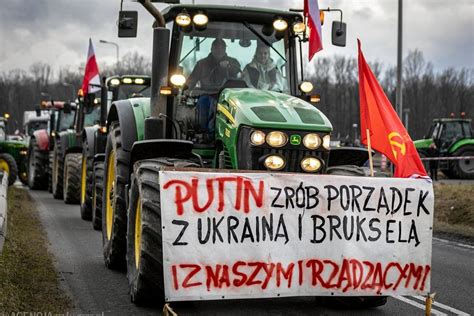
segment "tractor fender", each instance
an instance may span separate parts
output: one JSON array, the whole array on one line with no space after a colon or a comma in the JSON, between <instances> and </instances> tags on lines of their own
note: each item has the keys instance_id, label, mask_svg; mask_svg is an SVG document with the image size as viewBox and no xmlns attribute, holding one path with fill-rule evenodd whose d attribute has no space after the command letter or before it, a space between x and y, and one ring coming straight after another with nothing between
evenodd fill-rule
<instances>
[{"instance_id":1,"label":"tractor fender","mask_svg":"<svg viewBox=\"0 0 474 316\"><path fill-rule=\"evenodd\" d=\"M369 157L369 153L366 148L358 147L339 147L335 148L331 148L330 151L328 163L328 167L331 167L343 165L353 165L361 167L368 161Z\"/></svg>"},{"instance_id":2,"label":"tractor fender","mask_svg":"<svg viewBox=\"0 0 474 316\"><path fill-rule=\"evenodd\" d=\"M64 157L69 153L82 153L82 148L76 144L76 136L74 131L72 130L68 130L64 132L61 132L59 136L59 140L61 144L61 151L62 157Z\"/></svg>"},{"instance_id":3,"label":"tractor fender","mask_svg":"<svg viewBox=\"0 0 474 316\"><path fill-rule=\"evenodd\" d=\"M451 154L458 150L460 148L466 145L474 145L474 138L465 138L467 139L462 139L458 141L457 141L449 148L448 152Z\"/></svg>"},{"instance_id":4,"label":"tractor fender","mask_svg":"<svg viewBox=\"0 0 474 316\"><path fill-rule=\"evenodd\" d=\"M196 157L192 152L193 146L193 142L184 140L168 139L152 139L148 140L136 141L133 145L131 153L130 166L130 171L133 171L133 166L135 162L140 160L147 159L164 157L173 158L177 158L188 159L192 157Z\"/></svg>"},{"instance_id":5,"label":"tractor fender","mask_svg":"<svg viewBox=\"0 0 474 316\"><path fill-rule=\"evenodd\" d=\"M95 132L94 137L94 156L98 154L103 154L105 153L107 138L107 133L104 133L99 130L101 129L99 129Z\"/></svg>"},{"instance_id":6,"label":"tractor fender","mask_svg":"<svg viewBox=\"0 0 474 316\"><path fill-rule=\"evenodd\" d=\"M49 136L45 128L40 130L34 131L33 136L35 138L39 148L42 151L48 151L49 149Z\"/></svg>"},{"instance_id":7,"label":"tractor fender","mask_svg":"<svg viewBox=\"0 0 474 316\"><path fill-rule=\"evenodd\" d=\"M123 150L127 152L131 152L133 143L138 139L137 131L134 112L131 104L129 100L120 100L112 103L107 118L107 130L109 130L111 122L118 121L121 127L122 146Z\"/></svg>"},{"instance_id":8,"label":"tractor fender","mask_svg":"<svg viewBox=\"0 0 474 316\"><path fill-rule=\"evenodd\" d=\"M93 126L91 126L85 127L82 133L82 146L86 146L88 147L84 148L86 153L87 153L87 158L93 158L95 154L94 150L95 148L95 134L98 130L99 129L97 125Z\"/></svg>"}]
</instances>

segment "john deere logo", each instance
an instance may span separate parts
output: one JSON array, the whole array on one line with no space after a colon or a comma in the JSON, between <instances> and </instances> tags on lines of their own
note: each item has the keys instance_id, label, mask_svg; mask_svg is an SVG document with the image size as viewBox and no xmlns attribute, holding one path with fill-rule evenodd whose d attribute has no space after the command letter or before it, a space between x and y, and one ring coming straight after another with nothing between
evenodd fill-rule
<instances>
[{"instance_id":1,"label":"john deere logo","mask_svg":"<svg viewBox=\"0 0 474 316\"><path fill-rule=\"evenodd\" d=\"M290 139L290 143L293 145L299 145L301 142L301 136L299 135L291 135Z\"/></svg>"}]
</instances>

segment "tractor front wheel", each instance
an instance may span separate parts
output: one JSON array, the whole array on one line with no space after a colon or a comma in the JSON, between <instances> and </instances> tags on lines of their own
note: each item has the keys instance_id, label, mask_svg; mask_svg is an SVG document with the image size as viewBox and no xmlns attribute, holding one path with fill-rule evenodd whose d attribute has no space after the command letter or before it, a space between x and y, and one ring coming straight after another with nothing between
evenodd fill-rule
<instances>
[{"instance_id":1,"label":"tractor front wheel","mask_svg":"<svg viewBox=\"0 0 474 316\"><path fill-rule=\"evenodd\" d=\"M63 199L63 184L64 162L64 158L62 155L61 144L58 142L55 147L54 152L54 157L52 171L52 191L54 199Z\"/></svg>"},{"instance_id":2,"label":"tractor front wheel","mask_svg":"<svg viewBox=\"0 0 474 316\"><path fill-rule=\"evenodd\" d=\"M95 230L102 230L102 200L103 196L102 195L103 191L104 179L104 162L100 161L94 163L94 181L93 185L92 208L92 225Z\"/></svg>"},{"instance_id":3,"label":"tractor front wheel","mask_svg":"<svg viewBox=\"0 0 474 316\"><path fill-rule=\"evenodd\" d=\"M93 177L93 170L92 166L93 162L93 158L88 156L86 148L88 147L86 142L83 146L82 158L81 171L81 191L80 206L81 218L88 221L92 219L92 195L93 187L92 189Z\"/></svg>"},{"instance_id":4,"label":"tractor front wheel","mask_svg":"<svg viewBox=\"0 0 474 316\"><path fill-rule=\"evenodd\" d=\"M455 160L450 162L450 169L452 173L454 178L465 179L474 179L474 159L463 159L461 160ZM464 146L455 151L451 156L457 157L461 157L474 156L474 145L464 145Z\"/></svg>"},{"instance_id":5,"label":"tractor front wheel","mask_svg":"<svg viewBox=\"0 0 474 316\"><path fill-rule=\"evenodd\" d=\"M17 179L18 171L17 165L15 159L10 154L4 153L0 155L0 170L2 170L8 173L8 184L9 186L13 184L16 180Z\"/></svg>"},{"instance_id":6,"label":"tractor front wheel","mask_svg":"<svg viewBox=\"0 0 474 316\"><path fill-rule=\"evenodd\" d=\"M160 187L159 180L159 172L161 168L166 166L178 168L196 168L201 166L189 160L165 158L138 161L134 167L128 212L127 235L127 275L132 302L137 304L158 303L157 298L161 303L164 299L163 262L161 222Z\"/></svg>"},{"instance_id":7,"label":"tractor front wheel","mask_svg":"<svg viewBox=\"0 0 474 316\"><path fill-rule=\"evenodd\" d=\"M48 174L48 170L49 158L48 152L41 151L37 142L35 138L32 136L29 147L28 164L28 185L30 189L37 190L47 189Z\"/></svg>"},{"instance_id":8,"label":"tractor front wheel","mask_svg":"<svg viewBox=\"0 0 474 316\"><path fill-rule=\"evenodd\" d=\"M63 185L64 193L64 202L67 204L79 204L79 200L78 193L80 189L81 180L81 176L80 169L82 159L82 155L77 153L71 153L66 155L64 169L64 181Z\"/></svg>"}]
</instances>

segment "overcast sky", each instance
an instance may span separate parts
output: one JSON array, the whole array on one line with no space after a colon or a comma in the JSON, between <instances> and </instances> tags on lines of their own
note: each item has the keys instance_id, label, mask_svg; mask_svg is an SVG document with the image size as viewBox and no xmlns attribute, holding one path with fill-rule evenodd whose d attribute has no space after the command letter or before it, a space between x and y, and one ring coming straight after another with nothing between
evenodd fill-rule
<instances>
[{"instance_id":1,"label":"overcast sky","mask_svg":"<svg viewBox=\"0 0 474 316\"><path fill-rule=\"evenodd\" d=\"M115 63L115 50L113 46L99 43L100 39L118 42L121 56L131 51L137 51L146 56L151 57L152 19L140 5L129 0L124 0L124 9L139 11L139 33L136 39L118 39L116 23L120 4L119 0L0 0L0 72L7 71L18 68L27 70L32 63L39 61L51 64L56 72L61 67L68 67L73 71L85 62L89 36L93 40L99 65ZM474 68L474 0L404 0L404 33L403 52L405 57L409 50L418 49L422 51L427 61L431 61L437 71L450 67L461 68L461 67ZM347 48L333 47L330 43L330 22L323 25L323 38L324 50L316 55L315 59L336 54L357 57L356 38L360 38L367 61L378 61L388 65L396 65L397 33L397 16L398 0L319 0L319 8L341 8L344 12L344 21L348 23ZM239 0L239 5L287 9L292 8L302 8L304 0ZM196 0L196 3L226 3L221 0ZM326 16L326 20L338 19L338 15L334 13ZM191 0L182 0L181 3L191 3Z\"/></svg>"}]
</instances>

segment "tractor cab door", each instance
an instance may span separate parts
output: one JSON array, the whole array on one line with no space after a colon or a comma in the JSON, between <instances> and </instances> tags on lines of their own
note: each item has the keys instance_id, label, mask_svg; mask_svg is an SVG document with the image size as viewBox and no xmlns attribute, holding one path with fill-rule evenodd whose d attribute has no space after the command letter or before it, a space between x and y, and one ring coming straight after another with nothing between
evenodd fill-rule
<instances>
[{"instance_id":1,"label":"tractor cab door","mask_svg":"<svg viewBox=\"0 0 474 316\"><path fill-rule=\"evenodd\" d=\"M440 132L439 143L437 145L441 152L447 152L452 145L456 142L464 137L463 127L460 121L454 121L452 122L446 122L442 124L442 128Z\"/></svg>"}]
</instances>

